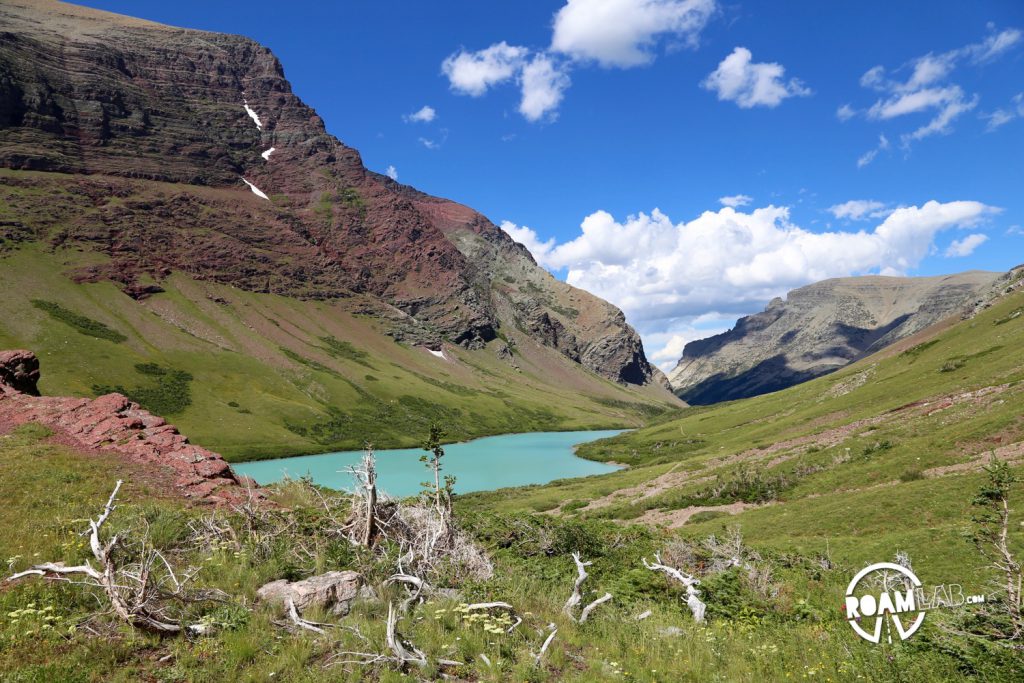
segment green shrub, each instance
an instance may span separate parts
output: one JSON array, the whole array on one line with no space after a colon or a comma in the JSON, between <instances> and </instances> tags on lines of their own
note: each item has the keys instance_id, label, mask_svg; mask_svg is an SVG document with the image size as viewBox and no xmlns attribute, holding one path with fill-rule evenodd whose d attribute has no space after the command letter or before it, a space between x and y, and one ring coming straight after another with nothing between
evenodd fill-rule
<instances>
[{"instance_id":1,"label":"green shrub","mask_svg":"<svg viewBox=\"0 0 1024 683\"><path fill-rule=\"evenodd\" d=\"M322 372L336 378L341 378L341 375L336 371L315 360L307 358L285 347L279 347L280 351L287 357L295 362L305 366L316 371Z\"/></svg>"},{"instance_id":2,"label":"green shrub","mask_svg":"<svg viewBox=\"0 0 1024 683\"><path fill-rule=\"evenodd\" d=\"M71 311L52 301L34 299L31 304L36 308L45 312L53 318L71 327L80 333L89 336L110 341L114 343L120 343L127 340L127 336L109 327L102 323Z\"/></svg>"},{"instance_id":3,"label":"green shrub","mask_svg":"<svg viewBox=\"0 0 1024 683\"><path fill-rule=\"evenodd\" d=\"M900 475L900 480L903 482L908 482L920 480L924 478L924 474L922 470L918 469L911 469L904 472Z\"/></svg>"},{"instance_id":4,"label":"green shrub","mask_svg":"<svg viewBox=\"0 0 1024 683\"><path fill-rule=\"evenodd\" d=\"M333 357L337 358L350 360L370 368L375 367L368 362L369 354L346 341L339 340L332 336L320 337L320 339L326 346L322 349Z\"/></svg>"},{"instance_id":5,"label":"green shrub","mask_svg":"<svg viewBox=\"0 0 1024 683\"><path fill-rule=\"evenodd\" d=\"M729 513L722 511L710 510L694 513L689 519L689 523L698 523L729 516Z\"/></svg>"},{"instance_id":6,"label":"green shrub","mask_svg":"<svg viewBox=\"0 0 1024 683\"><path fill-rule=\"evenodd\" d=\"M586 507L590 502L586 500L575 499L567 502L560 507L563 513L571 513Z\"/></svg>"},{"instance_id":7,"label":"green shrub","mask_svg":"<svg viewBox=\"0 0 1024 683\"><path fill-rule=\"evenodd\" d=\"M94 384L91 388L96 396L111 393L121 393L147 410L159 415L173 415L183 411L192 403L190 387L193 376L185 371L167 368L151 363L135 364L135 370L142 375L156 379L154 384L137 386L130 388L120 385L108 385Z\"/></svg>"},{"instance_id":8,"label":"green shrub","mask_svg":"<svg viewBox=\"0 0 1024 683\"><path fill-rule=\"evenodd\" d=\"M907 349L900 354L901 356L910 358L912 362L918 358L924 351L939 343L939 339L934 339L929 341L919 344Z\"/></svg>"},{"instance_id":9,"label":"green shrub","mask_svg":"<svg viewBox=\"0 0 1024 683\"><path fill-rule=\"evenodd\" d=\"M869 457L877 453L895 448L895 443L887 439L883 440L867 446L862 450L861 455L864 457Z\"/></svg>"},{"instance_id":10,"label":"green shrub","mask_svg":"<svg viewBox=\"0 0 1024 683\"><path fill-rule=\"evenodd\" d=\"M942 373L953 372L965 366L967 361L963 359L953 359L943 364L939 370Z\"/></svg>"}]
</instances>

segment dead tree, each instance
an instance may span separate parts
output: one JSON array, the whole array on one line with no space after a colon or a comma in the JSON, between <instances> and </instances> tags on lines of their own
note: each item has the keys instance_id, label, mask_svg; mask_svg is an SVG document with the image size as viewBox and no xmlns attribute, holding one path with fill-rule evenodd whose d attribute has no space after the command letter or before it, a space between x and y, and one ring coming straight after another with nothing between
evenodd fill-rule
<instances>
[{"instance_id":1,"label":"dead tree","mask_svg":"<svg viewBox=\"0 0 1024 683\"><path fill-rule=\"evenodd\" d=\"M707 605L699 599L699 593L696 588L700 583L699 579L684 573L680 570L662 563L661 554L655 553L655 563L650 563L643 557L642 562L644 567L650 570L662 572L683 585L687 593L686 601L695 621L699 623L704 621L704 616Z\"/></svg>"},{"instance_id":2,"label":"dead tree","mask_svg":"<svg viewBox=\"0 0 1024 683\"><path fill-rule=\"evenodd\" d=\"M193 602L220 598L222 593L186 594L185 586L194 576L195 572L186 572L180 579L161 553L142 539L138 560L120 567L113 555L122 539L116 534L104 543L101 539L101 530L116 508L115 501L123 482L118 480L100 516L89 522L89 547L98 566L94 567L88 560L82 565L68 566L61 562L43 563L8 577L7 583L31 576L39 576L49 580L79 583L101 589L113 612L124 622L146 631L165 635L183 633L197 635L209 632L209 627L203 624L185 625L167 614L168 602ZM75 581L72 577L85 577Z\"/></svg>"},{"instance_id":3,"label":"dead tree","mask_svg":"<svg viewBox=\"0 0 1024 683\"><path fill-rule=\"evenodd\" d=\"M402 639L398 636L396 629L397 623L400 617L399 611L395 610L393 603L389 603L389 608L386 631L386 641L396 660L401 663L414 663L421 667L427 665L427 658L424 653L409 642Z\"/></svg>"},{"instance_id":4,"label":"dead tree","mask_svg":"<svg viewBox=\"0 0 1024 683\"><path fill-rule=\"evenodd\" d=\"M378 495L376 483L377 478L374 453L371 445L367 444L360 465L348 468L358 485L358 495L356 499L361 510L359 522L356 526L358 530L358 544L368 548L372 547L377 531L378 524L377 517Z\"/></svg>"},{"instance_id":5,"label":"dead tree","mask_svg":"<svg viewBox=\"0 0 1024 683\"><path fill-rule=\"evenodd\" d=\"M581 624L585 622L596 607L612 599L612 594L608 593L590 603L584 607L578 619L574 614L574 610L582 601L582 593L581 589L583 584L590 575L586 572L586 567L591 566L593 562L583 562L579 552L573 552L572 557L577 569L577 577L574 584L573 591L563 607L563 613L575 622Z\"/></svg>"},{"instance_id":6,"label":"dead tree","mask_svg":"<svg viewBox=\"0 0 1024 683\"><path fill-rule=\"evenodd\" d=\"M1000 592L1005 592L1005 600L1000 603L1008 623L1007 627L1000 629L997 637L1002 640L1019 641L1024 635L1024 607L1022 603L1022 581L1024 577L1024 569L1010 547L1009 535L1011 510L1009 504L1011 488L1020 481L1005 461L998 461L993 456L993 462L984 468L989 477L973 501L977 512L973 515L974 529L970 539L983 557L989 562L989 566L1000 576Z\"/></svg>"},{"instance_id":7,"label":"dead tree","mask_svg":"<svg viewBox=\"0 0 1024 683\"><path fill-rule=\"evenodd\" d=\"M772 566L755 551L744 543L740 526L732 526L722 538L712 534L701 543L710 556L705 575L726 571L734 567L742 569L746 574L747 583L753 590L766 599L778 596L779 586L774 582Z\"/></svg>"}]
</instances>

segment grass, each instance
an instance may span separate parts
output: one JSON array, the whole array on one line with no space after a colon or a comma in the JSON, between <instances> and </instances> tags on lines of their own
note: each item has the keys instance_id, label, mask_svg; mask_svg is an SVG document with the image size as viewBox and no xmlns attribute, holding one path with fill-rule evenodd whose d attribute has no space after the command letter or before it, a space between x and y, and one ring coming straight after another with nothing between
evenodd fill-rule
<instances>
[{"instance_id":1,"label":"grass","mask_svg":"<svg viewBox=\"0 0 1024 683\"><path fill-rule=\"evenodd\" d=\"M897 549L910 550L919 573L937 582L966 580L979 569L967 552L961 535L971 516L971 492L979 483L978 467L992 450L1024 440L1024 418L1018 409L1024 399L1024 358L1016 351L1024 341L1024 316L1006 319L1022 306L1024 294L1013 294L977 316L903 350L886 350L833 374L769 395L671 413L652 420L650 426L579 447L583 457L630 464L631 468L598 477L465 496L463 505L482 510L552 510L565 501L600 501L602 506L573 510L574 517L630 521L652 510L669 517L678 509L743 502L756 505L731 516L717 510L692 516L679 530L690 537L718 533L728 525L739 524L747 536L778 552L830 553L848 567L891 558ZM967 363L954 372L939 371L953 358ZM1024 527L1014 527L1015 542L1024 544ZM671 476L661 493L651 487Z\"/></svg>"},{"instance_id":2,"label":"grass","mask_svg":"<svg viewBox=\"0 0 1024 683\"><path fill-rule=\"evenodd\" d=\"M756 596L736 569L704 579L700 593L709 606L707 626L693 624L677 587L641 566L639 560L672 541L671 533L599 520L571 519L483 509L458 503L457 519L489 552L497 570L493 579L459 584L456 595L430 597L399 624L401 634L428 654L466 662L445 672L467 681L780 681L805 678L838 681L1015 680L1022 663L1009 656L966 657L942 641L931 616L917 637L903 644L872 646L856 638L836 607L858 559L836 558L833 568L822 568L815 558L827 549L806 541L806 520L823 515L840 523L832 500L798 507L783 528L758 517L744 525L750 543L775 566L779 592L773 599ZM0 508L0 554L15 572L43 558L79 562L88 554L79 532L85 520L98 512L115 478L127 479L110 532L137 533L144 526L174 562L199 567L198 585L225 590L228 601L204 607L193 616L218 625L215 635L201 638L159 638L132 631L107 616L91 619L88 629L76 627L96 611L96 603L81 586L26 580L0 591L0 681L400 681L409 676L391 667L327 666L335 652L382 650L386 602L362 601L326 635L290 634L274 624L276 611L254 600L256 589L266 581L337 569L359 570L384 598L399 596L381 584L394 567L331 535L335 525L319 497L302 481L284 485L273 492L289 532L267 550L244 541L240 551L190 542L188 521L208 512L152 490L115 460L80 455L48 441L49 430L29 423L0 438L0 493L6 504ZM572 622L560 611L576 574L568 554L578 549L592 563L585 588L615 595L583 625ZM495 628L498 619L467 617L459 605L480 600L507 600L525 620L511 634ZM952 500L969 500L980 483L977 477L956 477L961 485L916 503L930 510L953 509ZM903 506L859 530L873 558L879 529L900 519ZM550 622L559 629L539 668L532 661ZM433 665L407 672L430 681L442 672ZM314 551L296 560L289 546L300 539ZM721 528L721 519L709 516L699 522L700 533ZM948 553L934 543L921 545L914 566L926 560L928 548ZM221 519L243 529L242 520L223 512ZM331 622L335 618L313 611L306 617ZM651 616L639 622L634 616L648 610Z\"/></svg>"},{"instance_id":3,"label":"grass","mask_svg":"<svg viewBox=\"0 0 1024 683\"><path fill-rule=\"evenodd\" d=\"M521 344L518 370L497 358L492 347L474 351L447 349L450 361L441 361L421 350L393 342L380 321L350 311L360 301L308 301L251 292L174 275L160 282L165 291L140 302L128 298L109 283L75 284L64 274L100 258L94 253L58 248L53 253L36 244L22 244L0 255L0 288L24 294L0 300L0 348L29 348L41 358L41 392L53 395L93 396L98 391L119 390L155 412L168 416L190 439L237 461L361 448L368 437L379 448L416 446L419 438L411 432L437 420L450 420L449 439L456 441L509 432L637 427L665 408L663 401L649 392L620 386L579 370L551 349ZM32 300L60 302L59 308L32 306ZM138 367L166 368L166 375L147 374Z\"/></svg>"}]
</instances>

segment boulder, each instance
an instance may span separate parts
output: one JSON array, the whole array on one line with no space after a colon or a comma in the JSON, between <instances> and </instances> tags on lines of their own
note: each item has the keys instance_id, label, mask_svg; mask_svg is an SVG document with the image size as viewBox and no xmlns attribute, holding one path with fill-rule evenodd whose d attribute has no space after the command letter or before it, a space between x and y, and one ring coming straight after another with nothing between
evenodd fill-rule
<instances>
[{"instance_id":1,"label":"boulder","mask_svg":"<svg viewBox=\"0 0 1024 683\"><path fill-rule=\"evenodd\" d=\"M40 376L39 361L35 354L26 350L0 351L0 393L5 393L2 387L6 386L14 391L34 396L39 396L37 385Z\"/></svg>"},{"instance_id":2,"label":"boulder","mask_svg":"<svg viewBox=\"0 0 1024 683\"><path fill-rule=\"evenodd\" d=\"M283 579L264 584L257 592L258 597L265 602L278 603L285 606L290 598L300 612L312 607L319 607L339 616L347 615L352 602L359 596L362 583L362 576L356 571L332 571L293 583Z\"/></svg>"}]
</instances>

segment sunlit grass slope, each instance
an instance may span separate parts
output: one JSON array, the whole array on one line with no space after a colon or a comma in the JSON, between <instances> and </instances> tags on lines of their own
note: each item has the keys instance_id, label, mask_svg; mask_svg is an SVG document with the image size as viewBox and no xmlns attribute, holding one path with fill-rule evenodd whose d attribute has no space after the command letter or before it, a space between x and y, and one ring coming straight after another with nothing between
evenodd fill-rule
<instances>
[{"instance_id":1,"label":"sunlit grass slope","mask_svg":"<svg viewBox=\"0 0 1024 683\"><path fill-rule=\"evenodd\" d=\"M41 357L43 393L88 396L111 390L121 391L178 425L192 440L235 460L359 448L367 441L380 448L417 445L431 422L443 423L452 441L505 432L632 427L669 408L669 399L650 388L628 388L606 381L515 330L504 333L517 342L513 363L500 358L493 347L472 351L446 344L442 360L421 347L395 342L377 318L359 313L359 298L334 301L308 301L244 291L175 274L160 283L165 291L136 302L109 283L76 284L67 274L100 257L91 253L31 244L0 254L0 348L28 347Z\"/></svg>"}]
</instances>

